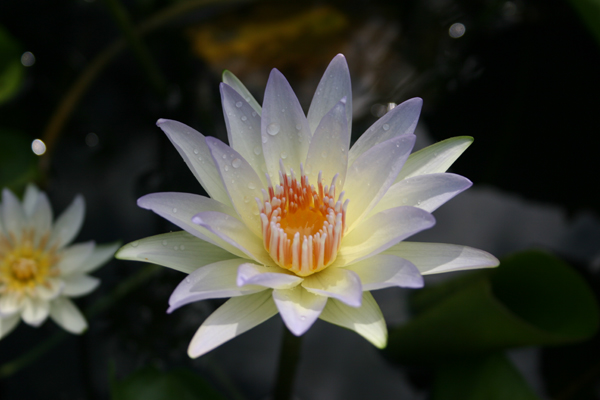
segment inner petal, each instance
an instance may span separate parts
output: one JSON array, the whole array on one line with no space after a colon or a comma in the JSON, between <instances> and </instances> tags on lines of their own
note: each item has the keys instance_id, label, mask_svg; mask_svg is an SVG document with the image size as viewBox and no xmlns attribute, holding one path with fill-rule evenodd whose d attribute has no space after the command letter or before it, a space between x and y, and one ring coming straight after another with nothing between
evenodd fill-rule
<instances>
[{"instance_id":1,"label":"inner petal","mask_svg":"<svg viewBox=\"0 0 600 400\"><path fill-rule=\"evenodd\" d=\"M345 229L345 218L348 200L343 203L343 191L335 202L335 185L337 174L333 179L330 186L323 186L320 173L317 184L317 188L309 183L302 166L300 180L296 179L292 169L289 177L281 164L280 185L269 184L268 191L263 190L263 201L258 200L261 219L264 246L274 261L281 267L289 270L300 276L307 276L324 269L334 261L337 255Z\"/></svg>"}]
</instances>

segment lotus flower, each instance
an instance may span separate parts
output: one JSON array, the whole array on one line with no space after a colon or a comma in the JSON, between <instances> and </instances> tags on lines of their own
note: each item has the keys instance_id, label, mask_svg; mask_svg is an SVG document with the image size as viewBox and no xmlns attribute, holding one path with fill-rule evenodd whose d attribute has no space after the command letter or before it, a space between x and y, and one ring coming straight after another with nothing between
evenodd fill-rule
<instances>
[{"instance_id":1,"label":"lotus flower","mask_svg":"<svg viewBox=\"0 0 600 400\"><path fill-rule=\"evenodd\" d=\"M185 230L147 238L125 246L116 254L120 259L142 260L166 266L189 274L174 291L169 301L169 312L189 303L210 298L231 298L206 319L191 341L188 352L191 357L198 357L279 313L288 329L297 336L305 333L318 318L355 331L379 348L386 346L387 332L382 313L369 291L394 286L413 288L423 287L423 274L496 266L499 260L484 251L456 245L403 242L408 237L434 225L433 210L472 185L467 178L444 172L473 140L468 137L451 138L410 155L415 139L414 133L423 100L416 98L402 103L374 123L350 149L352 105L350 77L344 56L339 54L331 62L319 84L306 117L286 78L276 68L270 73L262 108L236 77L226 70L220 87L229 145L175 121L162 119L156 123L167 135L210 197L183 193L157 193L144 196L137 201L139 206L153 211Z\"/></svg>"},{"instance_id":2,"label":"lotus flower","mask_svg":"<svg viewBox=\"0 0 600 400\"><path fill-rule=\"evenodd\" d=\"M15 328L20 319L32 326L36 327L40 325L50 316L56 323L69 332L79 334L87 328L87 321L69 298L82 296L94 290L100 282L97 278L87 275L112 257L119 245L108 245L98 246L92 241L84 243L69 245L77 235L83 223L85 205L82 196L77 196L73 202L56 221L52 222L52 210L47 196L33 185L29 185L26 190L22 204L10 190L4 189L0 213L0 339Z\"/></svg>"}]
</instances>

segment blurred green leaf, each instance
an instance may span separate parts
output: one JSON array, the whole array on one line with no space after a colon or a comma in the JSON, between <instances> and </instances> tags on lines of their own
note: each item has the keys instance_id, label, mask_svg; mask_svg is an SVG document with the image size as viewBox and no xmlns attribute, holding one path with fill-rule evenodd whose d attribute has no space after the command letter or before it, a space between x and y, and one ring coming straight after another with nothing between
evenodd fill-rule
<instances>
[{"instance_id":1,"label":"blurred green leaf","mask_svg":"<svg viewBox=\"0 0 600 400\"><path fill-rule=\"evenodd\" d=\"M162 372L153 367L147 367L138 371L121 381L113 382L111 389L111 400L118 400L225 400L226 398L215 390L207 381L189 370L179 369L168 372Z\"/></svg>"},{"instance_id":2,"label":"blurred green leaf","mask_svg":"<svg viewBox=\"0 0 600 400\"><path fill-rule=\"evenodd\" d=\"M432 400L538 400L538 398L509 360L501 353L488 356L462 360L442 365L437 371L434 383Z\"/></svg>"},{"instance_id":3,"label":"blurred green leaf","mask_svg":"<svg viewBox=\"0 0 600 400\"><path fill-rule=\"evenodd\" d=\"M26 184L34 180L38 176L37 163L37 158L31 150L31 140L25 135L17 132L6 130L0 128L0 188L7 187L11 188L14 192L21 193Z\"/></svg>"},{"instance_id":4,"label":"blurred green leaf","mask_svg":"<svg viewBox=\"0 0 600 400\"><path fill-rule=\"evenodd\" d=\"M418 313L407 325L390 330L387 354L396 361L414 363L430 363L459 356L480 354L513 347L557 344L574 342L591 337L598 329L598 307L590 289L581 277L566 264L554 256L538 251L526 251L507 258L495 271L479 272L472 276L463 276L434 288L424 290L414 296L413 306Z\"/></svg>"},{"instance_id":5,"label":"blurred green leaf","mask_svg":"<svg viewBox=\"0 0 600 400\"><path fill-rule=\"evenodd\" d=\"M0 104L4 103L15 95L22 84L24 72L24 68L20 61L21 52L18 44L2 26L0 26Z\"/></svg>"},{"instance_id":6,"label":"blurred green leaf","mask_svg":"<svg viewBox=\"0 0 600 400\"><path fill-rule=\"evenodd\" d=\"M570 0L570 2L573 7L578 13L580 17L590 32L595 37L596 41L600 44L600 0Z\"/></svg>"}]
</instances>

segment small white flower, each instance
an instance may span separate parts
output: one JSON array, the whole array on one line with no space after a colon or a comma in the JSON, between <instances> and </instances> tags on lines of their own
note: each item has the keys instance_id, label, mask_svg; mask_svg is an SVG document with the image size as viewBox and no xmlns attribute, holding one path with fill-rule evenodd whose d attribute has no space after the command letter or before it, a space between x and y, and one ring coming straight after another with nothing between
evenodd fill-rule
<instances>
[{"instance_id":1,"label":"small white flower","mask_svg":"<svg viewBox=\"0 0 600 400\"><path fill-rule=\"evenodd\" d=\"M176 232L147 238L120 248L117 258L148 261L189 273L171 295L169 312L185 304L203 299L232 297L203 322L190 344L188 352L191 357L200 356L278 313L293 334L302 335L318 318L354 330L381 349L387 343L387 329L381 312L369 291L394 286L417 288L423 285L422 275L449 271L498 266L498 259L483 251L456 245L402 242L405 238L434 225L433 210L472 185L467 178L444 172L472 142L472 137L459 137L446 140L410 155L415 139L414 133L423 100L416 98L402 103L373 124L350 149L352 102L349 71L344 56L338 55L331 62L318 87L306 117L288 81L274 68L267 84L262 108L233 74L224 72L221 94L230 147L177 121L159 120L158 125L167 135L211 198L186 193L159 193L147 195L138 200L139 206L153 211L182 228L185 232Z\"/></svg>"},{"instance_id":2,"label":"small white flower","mask_svg":"<svg viewBox=\"0 0 600 400\"><path fill-rule=\"evenodd\" d=\"M104 264L115 252L118 245L96 246L94 242L87 242L68 246L77 235L83 222L85 205L82 196L77 196L73 202L54 223L52 210L46 194L40 191L34 185L29 185L26 190L22 204L10 190L4 188L0 208L0 339L7 334L18 325L19 319L34 327L40 326L49 316L59 325L69 332L79 334L88 327L84 317L69 298L88 294L98 286L100 280L87 274Z\"/></svg>"}]
</instances>

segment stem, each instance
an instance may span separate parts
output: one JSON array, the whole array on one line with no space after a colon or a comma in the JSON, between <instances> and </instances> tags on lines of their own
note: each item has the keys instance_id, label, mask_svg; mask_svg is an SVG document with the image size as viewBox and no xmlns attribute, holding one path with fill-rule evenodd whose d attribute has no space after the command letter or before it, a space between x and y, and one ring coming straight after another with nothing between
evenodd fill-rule
<instances>
[{"instance_id":1,"label":"stem","mask_svg":"<svg viewBox=\"0 0 600 400\"><path fill-rule=\"evenodd\" d=\"M88 308L86 310L84 314L88 319L114 305L123 297L155 275L161 269L155 265L148 265L118 285L111 293L99 299ZM32 363L45 353L53 348L66 338L71 336L64 331L59 331L24 354L0 366L0 379L9 377Z\"/></svg>"},{"instance_id":2,"label":"stem","mask_svg":"<svg viewBox=\"0 0 600 400\"><path fill-rule=\"evenodd\" d=\"M150 82L156 92L162 95L166 94L166 83L160 72L149 51L136 32L132 24L127 11L118 0L107 0L107 5L120 28L124 36L139 62L141 66L145 71Z\"/></svg>"},{"instance_id":3,"label":"stem","mask_svg":"<svg viewBox=\"0 0 600 400\"><path fill-rule=\"evenodd\" d=\"M277 378L274 390L273 400L291 400L295 375L300 357L301 341L301 337L294 336L285 326L282 339L279 363L277 374Z\"/></svg>"}]
</instances>

